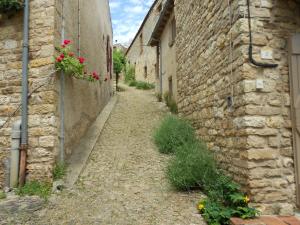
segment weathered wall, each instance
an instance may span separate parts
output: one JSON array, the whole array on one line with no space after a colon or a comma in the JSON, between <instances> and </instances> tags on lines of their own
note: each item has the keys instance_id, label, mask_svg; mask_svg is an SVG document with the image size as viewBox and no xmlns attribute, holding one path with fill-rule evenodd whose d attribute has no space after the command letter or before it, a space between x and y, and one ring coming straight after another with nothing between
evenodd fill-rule
<instances>
[{"instance_id":1,"label":"weathered wall","mask_svg":"<svg viewBox=\"0 0 300 225\"><path fill-rule=\"evenodd\" d=\"M50 180L52 175L52 168L54 161L54 153L57 142L57 125L56 106L57 96L52 85L46 85L36 91L32 96L29 102L29 130L28 169L29 178ZM1 126L17 108L19 106L21 97L21 71L22 64L21 57L22 53L23 13L19 12L14 16L10 18L2 18L0 25L0 118ZM42 84L49 84L48 79L49 75L54 71L53 61L54 45L53 47L54 37L54 0L42 1L44 0L34 0L30 1L31 14L30 19L30 39L29 90L30 92ZM20 118L20 112L13 116L7 125L0 130L1 141L0 158L0 187L3 183L3 175L4 171L3 164L3 160L9 156L11 128L13 122Z\"/></svg>"},{"instance_id":2,"label":"weathered wall","mask_svg":"<svg viewBox=\"0 0 300 225\"><path fill-rule=\"evenodd\" d=\"M157 6L163 1L159 0L155 5L151 11L142 28L138 34L136 38L132 43L127 52L126 56L131 65L135 67L136 75L136 79L140 81L146 81L151 83L155 83L156 79L156 48L154 47L146 46L151 36L153 30L158 18L160 12L157 10ZM139 38L142 32L143 36L143 47L143 51L141 54L141 49L140 38ZM144 76L144 67L147 66L147 77Z\"/></svg>"},{"instance_id":3,"label":"weathered wall","mask_svg":"<svg viewBox=\"0 0 300 225\"><path fill-rule=\"evenodd\" d=\"M274 51L272 62L280 63L277 69L264 69L255 67L249 64L248 57L248 45L249 39L246 1L235 0L231 1L232 19L231 24L228 1L189 1L176 0L175 5L175 10L177 26L177 38L176 43L177 53L178 100L180 114L192 120L200 137L206 141L211 149L215 151L221 166L240 183L263 212L269 214L275 213L284 214L292 214L295 201L295 190L293 160L293 153L291 145L291 132L288 67L288 53L287 40L290 34L299 30L299 3L293 0L287 2L282 0L270 1L251 1L251 8L253 16L254 48L255 58L260 61L258 53L260 49L266 46ZM261 92L256 89L255 83L258 78L263 79L265 86ZM231 108L227 102L228 97L233 97L234 104ZM230 52L230 39L234 45Z\"/></svg>"},{"instance_id":4,"label":"weathered wall","mask_svg":"<svg viewBox=\"0 0 300 225\"><path fill-rule=\"evenodd\" d=\"M177 86L176 65L176 44L175 42L172 46L168 45L170 44L170 39L172 31L172 21L174 17L174 14L172 13L169 18L164 28L164 30L161 36L161 46L162 62L160 63L162 67L162 93L170 92L169 81L172 77L172 82L173 96L176 101L177 97ZM156 79L157 85L157 87L160 87L160 79Z\"/></svg>"},{"instance_id":5,"label":"weathered wall","mask_svg":"<svg viewBox=\"0 0 300 225\"><path fill-rule=\"evenodd\" d=\"M28 180L52 180L52 170L59 152L60 119L59 114L60 74L53 74L49 80L50 75L55 71L54 60L55 47L61 44L61 0L30 0L30 32L29 79L30 93L40 85L46 84L33 93L29 103L29 144L27 166ZM86 58L89 71L96 71L101 74L101 82L90 83L66 77L65 82L65 143L66 153L70 154L77 143L108 101L111 95L111 81L104 82L104 78L108 77L106 57L106 38L110 35L110 46L112 38L112 32L108 1L95 1L91 4L84 4L81 0L81 44L82 56ZM0 27L0 125L4 124L8 117L20 106L21 95L22 49L23 13L19 12L11 18L1 18ZM77 1L65 1L65 8L66 28L65 32L66 38L73 40L75 53L78 47L78 8ZM9 157L11 127L13 122L20 119L20 111L0 130L0 188L3 184L5 171L3 162Z\"/></svg>"},{"instance_id":6,"label":"weathered wall","mask_svg":"<svg viewBox=\"0 0 300 225\"><path fill-rule=\"evenodd\" d=\"M74 146L76 146L80 139L85 133L88 128L108 102L112 93L112 80L104 81L105 77L111 77L107 71L106 48L106 44L108 36L111 49L112 47L112 28L108 0L102 1L93 0L87 4L82 0L78 6L78 1L65 1L65 6L64 11L66 19L65 24L65 39L73 40L74 52L78 54L78 48L80 49L81 55L86 59L87 69L90 72L97 71L101 76L100 82L90 83L86 81L82 81L66 76L65 85L65 150L67 155L71 154ZM56 28L56 36L57 44L61 43L61 15L62 1L57 1ZM78 28L78 22L80 21L80 30ZM80 34L80 46L78 36ZM80 13L80 20L79 19L79 11Z\"/></svg>"}]
</instances>

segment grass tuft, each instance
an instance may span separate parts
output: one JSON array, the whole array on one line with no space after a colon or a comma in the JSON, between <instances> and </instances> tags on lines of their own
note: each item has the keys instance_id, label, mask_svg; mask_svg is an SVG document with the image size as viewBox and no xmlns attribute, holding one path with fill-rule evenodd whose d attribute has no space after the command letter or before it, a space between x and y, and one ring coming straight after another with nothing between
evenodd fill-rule
<instances>
[{"instance_id":1,"label":"grass tuft","mask_svg":"<svg viewBox=\"0 0 300 225\"><path fill-rule=\"evenodd\" d=\"M2 191L0 191L0 200L3 199L5 199L6 198L6 194Z\"/></svg>"},{"instance_id":2,"label":"grass tuft","mask_svg":"<svg viewBox=\"0 0 300 225\"><path fill-rule=\"evenodd\" d=\"M63 163L57 163L54 168L53 171L53 179L56 180L62 179L66 173L66 165Z\"/></svg>"},{"instance_id":3,"label":"grass tuft","mask_svg":"<svg viewBox=\"0 0 300 225\"><path fill-rule=\"evenodd\" d=\"M38 196L42 198L46 199L50 196L51 192L52 186L50 183L46 183L35 181L34 181L26 183L23 187L17 189L15 193L21 196Z\"/></svg>"}]
</instances>

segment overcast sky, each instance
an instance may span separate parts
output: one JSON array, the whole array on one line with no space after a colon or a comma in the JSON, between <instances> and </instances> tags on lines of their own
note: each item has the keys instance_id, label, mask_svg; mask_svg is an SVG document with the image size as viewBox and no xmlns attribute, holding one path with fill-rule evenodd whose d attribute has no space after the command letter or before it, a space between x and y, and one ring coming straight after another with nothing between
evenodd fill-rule
<instances>
[{"instance_id":1,"label":"overcast sky","mask_svg":"<svg viewBox=\"0 0 300 225\"><path fill-rule=\"evenodd\" d=\"M125 45L129 45L132 40L137 32L144 18L151 6L154 0L109 0L111 10L113 27L114 31L114 41L116 40L120 43Z\"/></svg>"}]
</instances>

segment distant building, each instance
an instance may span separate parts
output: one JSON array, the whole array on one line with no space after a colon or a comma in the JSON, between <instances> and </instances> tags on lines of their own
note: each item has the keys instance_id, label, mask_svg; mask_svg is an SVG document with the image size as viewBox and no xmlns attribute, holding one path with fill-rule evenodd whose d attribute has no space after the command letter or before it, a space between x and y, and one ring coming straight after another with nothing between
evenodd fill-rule
<instances>
[{"instance_id":1,"label":"distant building","mask_svg":"<svg viewBox=\"0 0 300 225\"><path fill-rule=\"evenodd\" d=\"M148 43L149 46L155 46L157 54L156 55L156 60L158 69L156 76L156 80L157 92L163 95L167 94L171 97L176 100L177 98L177 92L176 61L176 22L174 12L174 0L170 0L163 2L159 16L151 35L150 39Z\"/></svg>"},{"instance_id":2,"label":"distant building","mask_svg":"<svg viewBox=\"0 0 300 225\"><path fill-rule=\"evenodd\" d=\"M158 76L159 71L157 57L157 52L156 48L149 46L148 45L152 32L155 26L161 12L162 8L162 0L156 0L153 4L145 18L137 33L129 47L126 53L126 57L129 64L135 68L136 79L142 81L150 82L151 83L155 83Z\"/></svg>"},{"instance_id":3,"label":"distant building","mask_svg":"<svg viewBox=\"0 0 300 225\"><path fill-rule=\"evenodd\" d=\"M113 48L116 49L120 50L121 51L125 54L128 48L123 45L119 43L115 44L114 44Z\"/></svg>"}]
</instances>

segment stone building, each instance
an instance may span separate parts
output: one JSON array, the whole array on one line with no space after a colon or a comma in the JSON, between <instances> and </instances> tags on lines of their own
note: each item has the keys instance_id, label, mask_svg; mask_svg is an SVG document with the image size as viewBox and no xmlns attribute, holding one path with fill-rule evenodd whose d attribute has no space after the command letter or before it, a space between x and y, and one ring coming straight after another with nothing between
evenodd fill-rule
<instances>
[{"instance_id":1,"label":"stone building","mask_svg":"<svg viewBox=\"0 0 300 225\"><path fill-rule=\"evenodd\" d=\"M162 7L160 14L149 41L148 45L154 47L155 45L157 53L156 56L157 67L156 80L157 92L163 94L164 96L167 92L170 98L171 97L177 101L177 88L176 65L176 22L174 12L174 1L164 1L161 7Z\"/></svg>"},{"instance_id":2,"label":"stone building","mask_svg":"<svg viewBox=\"0 0 300 225\"><path fill-rule=\"evenodd\" d=\"M213 1L175 0L175 15L177 27L176 47L177 52L178 103L180 115L189 118L197 129L198 135L207 142L210 148L217 153L217 157L221 166L237 181L243 185L244 190L248 192L255 206L259 207L264 214L293 214L296 205L299 206L300 191L299 166L300 145L299 130L299 85L300 75L299 70L300 36L295 34L300 33L300 2L296 0L247 0Z\"/></svg>"},{"instance_id":3,"label":"stone building","mask_svg":"<svg viewBox=\"0 0 300 225\"><path fill-rule=\"evenodd\" d=\"M111 56L112 48L112 28L108 0L99 1L91 0L88 4L84 1L44 0L30 0L29 45L29 93L33 92L29 102L28 144L27 161L27 180L39 180L52 181L52 170L58 158L65 159L72 153L73 147L77 145L89 127L110 99L112 92L111 84L112 68ZM14 116L13 112L19 107L21 99L22 54L23 14L22 10L12 16L8 17L2 15L0 23L0 126L0 188L4 185L5 176L8 172L3 163L9 161L11 138L11 127L13 122L20 119L20 110ZM101 76L100 81L93 83L76 79L65 74L63 79L60 73L52 74L55 70L54 63L55 47L60 45L63 39L70 39L74 48L74 53L86 58L88 71L97 71Z\"/></svg>"},{"instance_id":4,"label":"stone building","mask_svg":"<svg viewBox=\"0 0 300 225\"><path fill-rule=\"evenodd\" d=\"M135 68L136 80L149 82L151 83L155 83L158 69L158 64L156 55L157 55L156 49L148 45L152 32L159 17L160 13L162 9L162 0L155 0L144 20L141 25L137 33L129 47L126 53L126 57L129 64Z\"/></svg>"}]
</instances>

